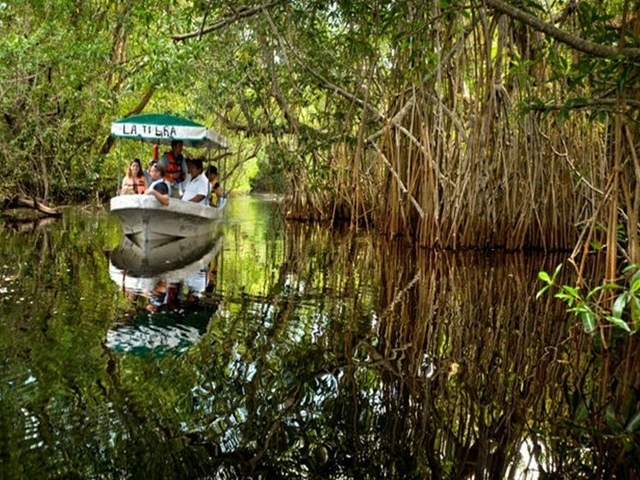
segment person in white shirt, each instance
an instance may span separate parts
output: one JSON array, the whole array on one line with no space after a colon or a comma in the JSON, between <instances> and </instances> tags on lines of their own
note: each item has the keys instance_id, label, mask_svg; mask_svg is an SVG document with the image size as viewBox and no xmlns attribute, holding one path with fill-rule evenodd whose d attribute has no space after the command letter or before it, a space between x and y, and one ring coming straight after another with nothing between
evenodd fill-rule
<instances>
[{"instance_id":1,"label":"person in white shirt","mask_svg":"<svg viewBox=\"0 0 640 480\"><path fill-rule=\"evenodd\" d=\"M184 192L182 196L182 200L208 205L208 201L210 192L210 185L208 180L203 171L203 161L199 158L187 160L187 169L189 173L189 177L184 183Z\"/></svg>"}]
</instances>

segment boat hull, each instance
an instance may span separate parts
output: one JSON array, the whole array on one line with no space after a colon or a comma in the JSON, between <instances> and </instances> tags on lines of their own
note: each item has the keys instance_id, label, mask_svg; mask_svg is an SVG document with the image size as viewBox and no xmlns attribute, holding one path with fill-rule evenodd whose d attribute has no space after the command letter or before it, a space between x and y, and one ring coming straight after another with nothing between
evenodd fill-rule
<instances>
[{"instance_id":1,"label":"boat hull","mask_svg":"<svg viewBox=\"0 0 640 480\"><path fill-rule=\"evenodd\" d=\"M223 236L203 235L205 236L187 237L178 239L165 243L150 244L148 249L142 248L125 235L122 239L120 245L111 253L110 262L116 268L124 272L131 277L151 277L162 275L175 281L184 270L188 272L201 269L221 250Z\"/></svg>"},{"instance_id":2,"label":"boat hull","mask_svg":"<svg viewBox=\"0 0 640 480\"><path fill-rule=\"evenodd\" d=\"M148 195L121 195L111 199L110 210L119 220L123 229L123 233L141 247L149 243L179 238L200 236L212 232L218 220L222 219L224 208L217 208L172 198L168 206L163 206L155 197Z\"/></svg>"}]
</instances>

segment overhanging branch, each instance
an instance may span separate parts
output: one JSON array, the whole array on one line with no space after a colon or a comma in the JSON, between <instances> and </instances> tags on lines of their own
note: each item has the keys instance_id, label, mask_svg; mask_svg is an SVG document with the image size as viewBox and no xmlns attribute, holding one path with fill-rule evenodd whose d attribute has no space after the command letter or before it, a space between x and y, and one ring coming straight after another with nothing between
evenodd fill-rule
<instances>
[{"instance_id":1,"label":"overhanging branch","mask_svg":"<svg viewBox=\"0 0 640 480\"><path fill-rule=\"evenodd\" d=\"M486 5L512 18L520 21L536 30L546 34L558 41L584 53L602 58L610 58L619 55L623 55L629 57L636 57L640 56L640 48L621 48L599 44L580 38L541 20L535 16L527 13L501 0L483 0Z\"/></svg>"},{"instance_id":2,"label":"overhanging branch","mask_svg":"<svg viewBox=\"0 0 640 480\"><path fill-rule=\"evenodd\" d=\"M223 18L206 27L202 28L202 27L195 31L183 34L173 35L170 38L175 41L183 41L188 39L197 37L200 38L201 36L223 28L241 19L253 16L260 13L264 9L271 7L279 2L279 0L275 0L264 4L253 7L246 7L238 10L231 16Z\"/></svg>"},{"instance_id":3,"label":"overhanging branch","mask_svg":"<svg viewBox=\"0 0 640 480\"><path fill-rule=\"evenodd\" d=\"M614 98L605 98L601 99L578 101L571 103L553 103L549 104L531 103L528 106L529 109L535 111L547 111L570 110L606 108L617 107L619 104L619 100ZM622 105L635 108L640 108L640 101L632 99L625 98Z\"/></svg>"}]
</instances>

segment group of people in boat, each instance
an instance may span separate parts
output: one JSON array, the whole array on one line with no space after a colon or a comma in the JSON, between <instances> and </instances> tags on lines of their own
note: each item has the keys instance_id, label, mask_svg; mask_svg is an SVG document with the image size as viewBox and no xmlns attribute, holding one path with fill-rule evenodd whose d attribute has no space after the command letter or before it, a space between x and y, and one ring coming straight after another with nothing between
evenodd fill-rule
<instances>
[{"instance_id":1,"label":"group of people in boat","mask_svg":"<svg viewBox=\"0 0 640 480\"><path fill-rule=\"evenodd\" d=\"M133 194L146 194L155 196L158 201L164 205L168 205L170 197L207 205L218 206L223 196L222 189L218 181L217 170L215 166L209 166L205 171L202 158L185 158L183 154L183 142L175 139L171 144L171 150L164 153L160 159L152 159L149 164L147 170L143 170L140 160L136 158L130 163L119 192L120 195Z\"/></svg>"}]
</instances>

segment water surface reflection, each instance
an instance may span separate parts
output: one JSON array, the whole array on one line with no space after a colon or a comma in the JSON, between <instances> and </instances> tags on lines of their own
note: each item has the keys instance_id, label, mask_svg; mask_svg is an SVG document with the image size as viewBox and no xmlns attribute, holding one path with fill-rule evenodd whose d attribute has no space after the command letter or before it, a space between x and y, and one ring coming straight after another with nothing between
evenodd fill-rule
<instances>
[{"instance_id":1,"label":"water surface reflection","mask_svg":"<svg viewBox=\"0 0 640 480\"><path fill-rule=\"evenodd\" d=\"M538 270L552 270L563 258L514 254L434 253L367 235L354 236L318 226L283 224L268 202L247 198L230 201L222 251L217 257L216 281L209 297L215 308L205 314L197 340L181 346L179 355L142 355L109 346L109 333L132 324L151 299L139 298L134 302L110 273L109 259L120 243L119 233L104 216L72 212L46 230L25 234L1 231L0 248L5 259L0 286L7 295L0 304L0 407L0 460L5 478L544 478L633 478L638 476L640 453L634 419L638 412L637 339L614 340L611 354L602 357L597 340L568 325L564 306L547 297L535 301Z\"/></svg>"},{"instance_id":2,"label":"water surface reflection","mask_svg":"<svg viewBox=\"0 0 640 480\"><path fill-rule=\"evenodd\" d=\"M217 301L213 296L217 280L218 258L223 242L222 235L205 235L165 241L159 241L143 250L127 236L123 236L119 246L110 254L109 275L135 307L135 311L107 332L106 345L116 351L145 355L161 356L168 353L181 354L201 339L206 332L208 324L217 310Z\"/></svg>"}]
</instances>

